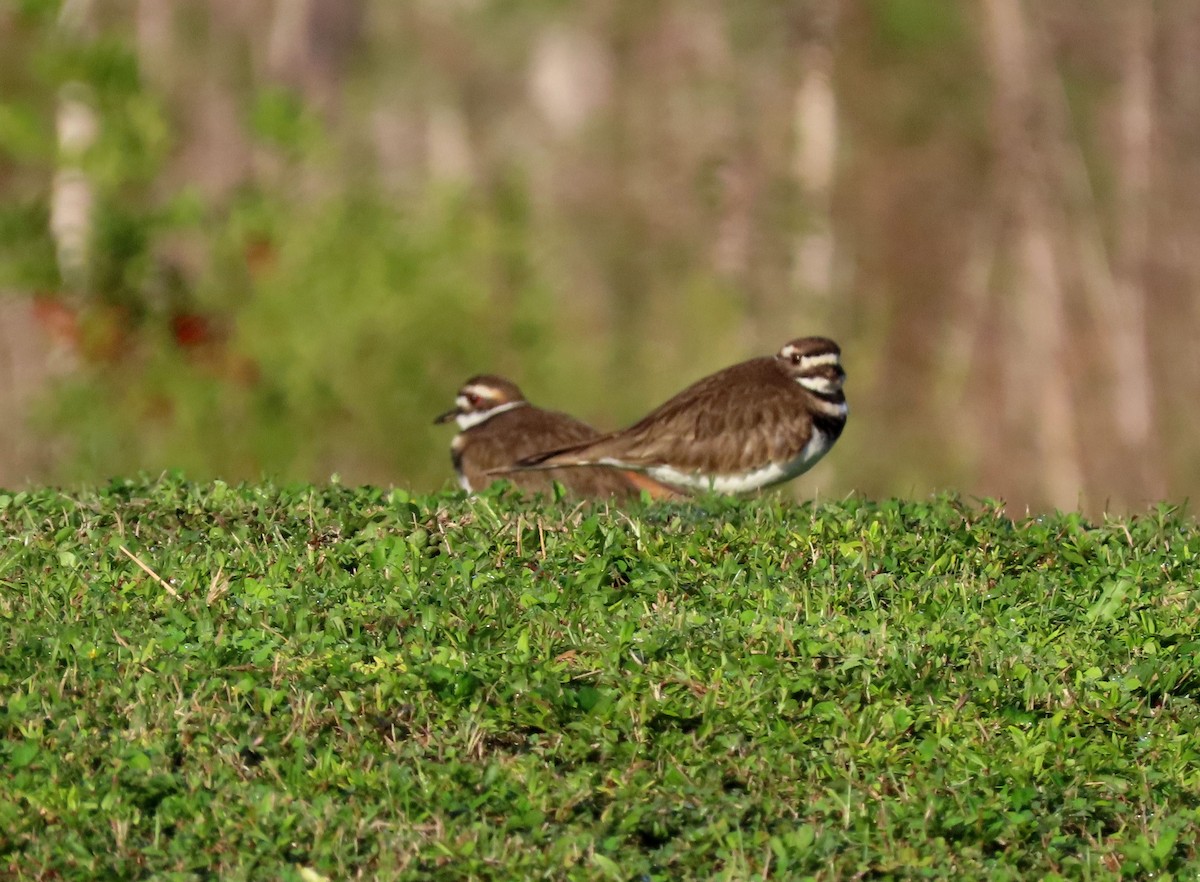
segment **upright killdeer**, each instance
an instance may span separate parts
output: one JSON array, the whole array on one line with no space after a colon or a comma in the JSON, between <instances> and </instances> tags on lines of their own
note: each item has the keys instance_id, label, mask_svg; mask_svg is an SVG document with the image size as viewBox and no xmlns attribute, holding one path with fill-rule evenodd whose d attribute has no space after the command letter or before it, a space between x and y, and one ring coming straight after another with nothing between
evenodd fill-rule
<instances>
[{"instance_id":1,"label":"upright killdeer","mask_svg":"<svg viewBox=\"0 0 1200 882\"><path fill-rule=\"evenodd\" d=\"M590 440L528 456L517 463L520 470L602 465L639 471L671 487L731 494L751 491L792 479L812 467L830 449L842 432L848 412L843 390L844 372L837 343L820 336L789 341L775 356L758 358L737 364L697 381L629 428Z\"/></svg>"},{"instance_id":2,"label":"upright killdeer","mask_svg":"<svg viewBox=\"0 0 1200 882\"><path fill-rule=\"evenodd\" d=\"M512 472L508 471L519 459L550 448L561 448L590 441L601 437L598 431L566 414L541 409L530 404L516 384L499 376L480 375L471 378L459 390L454 408L437 417L436 423L457 422L460 431L451 442L451 456L461 486L469 492L477 492L499 478L507 478L522 490L549 495L556 480L574 495L586 497L632 496L645 489L656 499L675 495L672 490L643 475L602 466L596 467Z\"/></svg>"}]
</instances>

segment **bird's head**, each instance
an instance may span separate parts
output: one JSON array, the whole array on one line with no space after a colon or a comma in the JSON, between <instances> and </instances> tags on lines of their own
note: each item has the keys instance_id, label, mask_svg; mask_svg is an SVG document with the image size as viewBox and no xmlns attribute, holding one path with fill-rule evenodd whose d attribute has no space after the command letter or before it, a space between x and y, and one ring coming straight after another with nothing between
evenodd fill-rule
<instances>
[{"instance_id":1,"label":"bird's head","mask_svg":"<svg viewBox=\"0 0 1200 882\"><path fill-rule=\"evenodd\" d=\"M478 375L467 380L458 392L454 408L438 416L434 422L440 424L455 420L461 430L465 430L482 423L499 413L527 403L517 384L501 377L490 375Z\"/></svg>"},{"instance_id":2,"label":"bird's head","mask_svg":"<svg viewBox=\"0 0 1200 882\"><path fill-rule=\"evenodd\" d=\"M795 339L785 344L776 356L777 362L786 375L814 394L824 397L836 396L841 393L846 374L840 363L840 347L832 340L822 337L806 337Z\"/></svg>"}]
</instances>

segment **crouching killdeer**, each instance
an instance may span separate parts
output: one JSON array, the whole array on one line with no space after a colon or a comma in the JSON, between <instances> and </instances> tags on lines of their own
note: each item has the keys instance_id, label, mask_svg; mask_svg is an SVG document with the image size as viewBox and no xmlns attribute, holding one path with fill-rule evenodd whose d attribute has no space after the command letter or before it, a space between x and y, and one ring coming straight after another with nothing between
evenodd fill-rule
<instances>
[{"instance_id":1,"label":"crouching killdeer","mask_svg":"<svg viewBox=\"0 0 1200 882\"><path fill-rule=\"evenodd\" d=\"M792 479L810 468L827 453L843 431L848 411L843 389L845 374L840 362L840 348L833 340L809 336L788 342L775 356L758 358L731 366L693 384L629 428L594 439L550 449L517 461L520 469L557 469L601 465L638 471L674 488L732 494L752 491Z\"/></svg>"},{"instance_id":2,"label":"crouching killdeer","mask_svg":"<svg viewBox=\"0 0 1200 882\"><path fill-rule=\"evenodd\" d=\"M598 431L566 414L532 406L515 383L498 376L481 375L470 378L459 390L454 408L436 418L435 423L457 422L460 431L451 441L451 458L461 486L469 492L477 492L500 478L505 478L524 491L551 495L553 481L561 483L568 492L581 497L631 497L645 489L654 498L667 498L677 494L645 475L603 466L580 468L509 472L517 461L540 451L585 443L601 437Z\"/></svg>"}]
</instances>

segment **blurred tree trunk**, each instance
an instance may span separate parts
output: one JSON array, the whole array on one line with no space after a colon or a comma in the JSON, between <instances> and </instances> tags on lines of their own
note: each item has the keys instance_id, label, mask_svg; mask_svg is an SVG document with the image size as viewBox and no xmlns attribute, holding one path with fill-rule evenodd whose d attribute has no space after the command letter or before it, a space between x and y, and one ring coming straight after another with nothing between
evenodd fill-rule
<instances>
[{"instance_id":1,"label":"blurred tree trunk","mask_svg":"<svg viewBox=\"0 0 1200 882\"><path fill-rule=\"evenodd\" d=\"M266 47L266 62L272 78L298 90L310 105L320 110L327 119L332 119L340 108L350 62L360 41L364 22L363 0L278 0L274 5Z\"/></svg>"},{"instance_id":2,"label":"blurred tree trunk","mask_svg":"<svg viewBox=\"0 0 1200 882\"><path fill-rule=\"evenodd\" d=\"M240 106L247 74L246 31L261 29L261 3L230 4L229 0L206 0L202 5L168 0L139 0L136 15L137 49L143 77L154 84L174 111L180 146L164 177L165 188L172 193L184 187L198 187L208 198L219 203L252 178L253 166L250 140L244 124L246 109ZM180 58L192 56L200 62L184 66L178 63Z\"/></svg>"},{"instance_id":3,"label":"blurred tree trunk","mask_svg":"<svg viewBox=\"0 0 1200 882\"><path fill-rule=\"evenodd\" d=\"M57 167L52 186L50 205L50 227L55 243L59 275L67 292L77 298L87 294L89 289L94 187L84 168L86 155L98 137L100 122L93 105L93 96L88 85L77 79L63 84L58 91L56 121L57 145ZM65 43L82 45L91 39L93 0L69 0L60 7L58 25Z\"/></svg>"},{"instance_id":4,"label":"blurred tree trunk","mask_svg":"<svg viewBox=\"0 0 1200 882\"><path fill-rule=\"evenodd\" d=\"M1150 205L1149 264L1144 270L1150 309L1147 316L1150 353L1162 382L1159 392L1159 419L1164 461L1171 469L1167 491L1177 496L1189 492L1194 500L1200 487L1200 410L1194 405L1200 398L1200 348L1194 344L1200 332L1200 243L1200 88L1200 5L1189 3L1154 4L1157 28L1150 49L1154 61L1156 93L1160 102L1153 139L1160 164L1154 179Z\"/></svg>"},{"instance_id":5,"label":"blurred tree trunk","mask_svg":"<svg viewBox=\"0 0 1200 882\"><path fill-rule=\"evenodd\" d=\"M647 7L635 2L619 2L609 23L609 53L612 65L611 94L612 119L601 129L598 174L592 183L608 189L609 206L591 206L595 237L592 241L607 302L609 362L604 369L611 388L637 388L648 369L643 357L648 349L646 331L651 272L649 249L654 240L648 170L641 149L648 133L637 124L661 106L663 94L645 89L644 77L646 64L652 64L665 36L664 11L659 3ZM672 343L669 337L656 341L667 351Z\"/></svg>"},{"instance_id":6,"label":"blurred tree trunk","mask_svg":"<svg viewBox=\"0 0 1200 882\"><path fill-rule=\"evenodd\" d=\"M831 216L833 187L838 149L838 101L833 86L834 50L838 5L834 3L814 10L812 32L799 46L800 77L795 96L795 171L805 212L805 223L796 238L794 254L794 280L801 313L808 327L831 334L835 330L829 327L834 266L835 242Z\"/></svg>"},{"instance_id":7,"label":"blurred tree trunk","mask_svg":"<svg viewBox=\"0 0 1200 882\"><path fill-rule=\"evenodd\" d=\"M994 432L991 460L1010 472L1028 462L1020 477L993 477L1031 499L1069 510L1080 505L1084 483L1073 380L1074 364L1069 352L1066 295L1060 260L1055 204L1062 191L1055 161L1060 133L1050 120L1045 100L1035 86L1045 81L1047 71L1020 0L985 0L986 36L994 78L993 130L998 154L995 190L1001 212L1012 226L1015 304L1004 331L1008 339L1000 345L1004 370L1004 415Z\"/></svg>"},{"instance_id":8,"label":"blurred tree trunk","mask_svg":"<svg viewBox=\"0 0 1200 882\"><path fill-rule=\"evenodd\" d=\"M1086 387L1080 397L1079 427L1085 439L1085 483L1092 502L1149 500L1163 491L1163 475L1154 425L1155 393L1148 347L1144 272L1148 242L1148 209L1152 167L1153 89L1150 53L1152 10L1140 0L1121 6L1113 18L1122 28L1110 38L1117 52L1113 73L1120 86L1112 103L1117 123L1111 162L1115 191L1111 206L1102 205L1080 139L1072 130L1072 115L1064 74L1050 66L1043 81L1054 87L1047 90L1044 113L1057 137L1047 148L1057 167L1062 189L1056 207L1063 233L1060 265L1081 292L1080 317L1073 329L1075 359ZM1038 32L1042 46L1050 42L1044 24Z\"/></svg>"},{"instance_id":9,"label":"blurred tree trunk","mask_svg":"<svg viewBox=\"0 0 1200 882\"><path fill-rule=\"evenodd\" d=\"M1147 325L1148 304L1146 274L1150 261L1150 206L1154 165L1155 104L1152 54L1154 45L1154 8L1150 0L1127 0L1121 16L1125 19L1119 100L1121 140L1117 160L1117 233L1114 295L1106 318L1112 326L1112 363L1116 366L1112 402L1113 421L1123 454L1113 468L1126 468L1127 493L1143 502L1162 496L1166 489L1161 445L1156 428L1156 390L1152 378Z\"/></svg>"}]
</instances>

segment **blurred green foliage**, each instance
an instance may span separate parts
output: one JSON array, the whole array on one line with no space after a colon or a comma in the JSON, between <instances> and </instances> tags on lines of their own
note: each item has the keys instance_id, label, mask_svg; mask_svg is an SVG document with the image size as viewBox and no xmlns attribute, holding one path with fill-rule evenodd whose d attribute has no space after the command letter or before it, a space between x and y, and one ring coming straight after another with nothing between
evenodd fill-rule
<instances>
[{"instance_id":1,"label":"blurred green foliage","mask_svg":"<svg viewBox=\"0 0 1200 882\"><path fill-rule=\"evenodd\" d=\"M449 479L447 433L429 424L468 373L502 364L520 375L523 358L546 343L543 284L531 254L524 185L514 175L488 196L447 184L414 187L403 203L394 203L368 181L346 184L320 120L292 90L270 86L250 96L244 123L257 146L297 179L324 168L339 184L321 189L245 185L226 204L206 199L187 184L168 190L159 175L175 144L170 107L141 80L132 47L114 34L74 41L61 33L48 5L33 3L18 13L28 40L20 61L4 66L10 83L18 70L22 82L0 106L0 160L15 196L0 207L0 283L66 303L76 320L82 367L68 376L39 411L40 432L70 439L72 452L55 477L63 479L181 466L196 476L325 475L341 471L358 480L406 480L430 488ZM47 207L55 163L53 97L64 87L91 106L99 119L98 138L81 161L94 192L91 251L85 291L73 290L58 277ZM180 239L200 255L186 273L164 254ZM499 313L486 285L497 274L513 293Z\"/></svg>"},{"instance_id":2,"label":"blurred green foliage","mask_svg":"<svg viewBox=\"0 0 1200 882\"><path fill-rule=\"evenodd\" d=\"M166 314L148 316L122 358L96 365L64 386L51 422L71 431L79 446L76 466L81 477L109 467L117 474L142 468L183 467L196 475L323 474L344 470L363 480L386 480L388 475L406 475L426 485L439 483L447 471L444 462L429 463L428 448L449 442L428 423L452 392L442 379L490 362L497 351L538 342L536 325L506 339L489 317L489 299L476 282L496 240L495 221L462 193L430 193L422 206L398 211L366 193L345 194L310 205L286 205L261 194L248 195L225 216L209 221L219 257L193 293L211 337L181 350ZM251 268L239 253L261 266Z\"/></svg>"}]
</instances>

